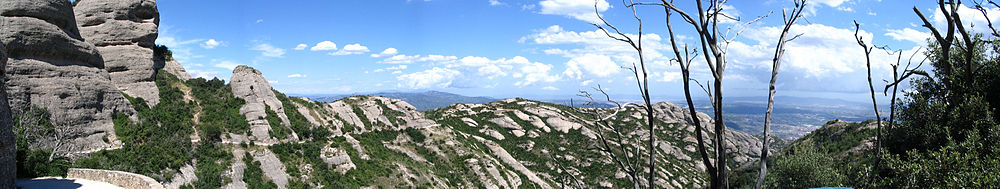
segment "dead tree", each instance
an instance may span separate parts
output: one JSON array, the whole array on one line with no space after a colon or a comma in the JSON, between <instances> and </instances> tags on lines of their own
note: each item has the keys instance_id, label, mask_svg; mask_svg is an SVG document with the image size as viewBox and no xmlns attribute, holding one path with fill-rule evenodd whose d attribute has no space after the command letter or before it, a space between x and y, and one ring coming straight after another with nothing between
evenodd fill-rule
<instances>
[{"instance_id":1,"label":"dead tree","mask_svg":"<svg viewBox=\"0 0 1000 189\"><path fill-rule=\"evenodd\" d=\"M636 78L637 86L643 99L643 108L647 118L647 123L649 135L648 148L648 172L647 183L650 188L654 187L656 173L655 168L656 151L655 148L655 125L652 105L649 93L648 82L648 72L646 67L644 53L642 45L642 20L639 16L635 6L638 4L630 0L627 2L623 1L626 7L631 9L634 17L638 24L638 33L634 39L606 21L599 13L597 4L595 1L595 13L601 22L600 24L592 24L602 31L610 38L628 44L631 48L637 52L639 64L637 68L634 62L632 70ZM608 27L615 33L609 32Z\"/></svg>"},{"instance_id":2,"label":"dead tree","mask_svg":"<svg viewBox=\"0 0 1000 189\"><path fill-rule=\"evenodd\" d=\"M639 172L641 168L640 153L640 147L628 145L628 136L624 136L621 125L611 124L610 120L629 107L636 104L628 103L623 104L611 99L610 97L600 85L593 89L602 94L605 102L610 103L616 106L608 111L610 112L604 112L600 109L595 108L595 103L597 103L593 95L586 91L581 90L579 96L588 99L583 105L589 107L591 111L587 113L596 118L593 122L599 127L595 129L598 142L596 149L608 155L612 161L618 165L632 183L634 189L643 188L643 183ZM638 141L634 142L639 145Z\"/></svg>"},{"instance_id":3,"label":"dead tree","mask_svg":"<svg viewBox=\"0 0 1000 189\"><path fill-rule=\"evenodd\" d=\"M872 81L871 62L871 58L870 56L874 49L879 48L874 46L870 46L863 41L863 37L859 35L860 25L855 21L854 21L856 28L855 34L855 38L858 44L864 51L866 60L867 74L867 79L870 91L870 95L872 100L872 103L876 117L876 126L877 130L876 139L876 149L879 150L882 148L882 130L881 115L878 109L875 93L874 86Z\"/></svg>"},{"instance_id":4,"label":"dead tree","mask_svg":"<svg viewBox=\"0 0 1000 189\"><path fill-rule=\"evenodd\" d=\"M789 39L786 39L791 28L801 15L802 11L805 6L805 0L801 1L796 1L795 6L791 11L790 16L783 11L782 16L783 16L784 26L778 40L772 61L772 71L769 85L768 102L765 114L764 128L760 161L760 169L758 179L755 186L756 189L762 188L767 172L767 163L769 139L769 131L773 108L775 91L776 93L775 85L781 62L785 50L784 48L786 43L799 37L801 34L793 36Z\"/></svg>"}]
</instances>

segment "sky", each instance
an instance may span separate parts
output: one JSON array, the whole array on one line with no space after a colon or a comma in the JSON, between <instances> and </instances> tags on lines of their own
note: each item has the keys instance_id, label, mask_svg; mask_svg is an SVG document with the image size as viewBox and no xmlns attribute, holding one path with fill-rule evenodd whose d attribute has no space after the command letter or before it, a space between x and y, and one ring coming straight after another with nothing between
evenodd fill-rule
<instances>
[{"instance_id":1,"label":"sky","mask_svg":"<svg viewBox=\"0 0 1000 189\"><path fill-rule=\"evenodd\" d=\"M228 79L236 65L248 65L261 71L274 88L284 93L302 95L331 94L356 94L387 91L418 91L435 90L470 96L546 98L567 98L600 85L615 98L635 99L638 94L636 78L628 68L639 62L637 54L624 43L611 39L591 24L598 21L596 12L623 32L634 37L639 32L632 11L618 0L389 0L371 1L354 0L276 1L249 0L171 0L158 2L160 17L158 44L168 46L182 66L195 77ZM869 97L865 56L854 37L857 20L864 42L902 51L904 64L914 54L914 65L923 59L922 51L930 34L913 11L916 6L938 26L944 22L936 5L929 1L866 0L815 0L808 2L802 18L791 28L791 34L801 36L787 44L776 87L779 96L816 97L863 101ZM730 40L727 59L729 63L724 74L724 96L754 97L766 96L775 46L782 26L782 9L790 11L794 3L784 0L731 1L723 7L726 14L740 20L725 20L719 26ZM643 22L643 44L653 99L675 99L683 97L679 68L669 61L672 57L662 6L638 6L637 13ZM898 54L877 51L872 53L872 73L876 88L892 78L891 63L896 63ZM671 19L680 44L700 45L693 28L675 15ZM965 5L959 11L973 31L985 32L985 17L971 5ZM692 67L692 77L702 83L711 82L711 75L700 55ZM676 4L688 13L697 14L693 1L680 0ZM1000 20L1000 8L988 10L991 20ZM747 24L764 14L768 16Z\"/></svg>"}]
</instances>

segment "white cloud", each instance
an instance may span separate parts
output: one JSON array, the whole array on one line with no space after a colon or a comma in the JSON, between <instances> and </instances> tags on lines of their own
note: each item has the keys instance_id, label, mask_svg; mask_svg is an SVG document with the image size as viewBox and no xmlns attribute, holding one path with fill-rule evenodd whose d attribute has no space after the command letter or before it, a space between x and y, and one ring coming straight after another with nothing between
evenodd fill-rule
<instances>
[{"instance_id":1,"label":"white cloud","mask_svg":"<svg viewBox=\"0 0 1000 189\"><path fill-rule=\"evenodd\" d=\"M503 4L505 3L500 2L497 0L489 0L489 4L492 6L504 5Z\"/></svg>"},{"instance_id":2,"label":"white cloud","mask_svg":"<svg viewBox=\"0 0 1000 189\"><path fill-rule=\"evenodd\" d=\"M371 51L368 48L368 47L355 43L356 44L352 44L346 45L339 51L332 53L328 53L331 55L338 55L336 56L342 55L346 55L363 54Z\"/></svg>"},{"instance_id":3,"label":"white cloud","mask_svg":"<svg viewBox=\"0 0 1000 189\"><path fill-rule=\"evenodd\" d=\"M303 50L309 46L306 44L301 44L297 45L294 49L295 50Z\"/></svg>"},{"instance_id":4,"label":"white cloud","mask_svg":"<svg viewBox=\"0 0 1000 189\"><path fill-rule=\"evenodd\" d=\"M968 32L979 33L991 33L987 23L986 19L981 12L973 7L967 7L968 3L962 6L959 6L958 11L960 18L965 24L967 30L972 30ZM939 7L935 9L931 19L937 29L946 29L946 22ZM992 22L997 22L1000 18L1000 8L993 8L991 9L987 9L987 14ZM929 14L925 12L924 15ZM946 31L942 31L943 34Z\"/></svg>"},{"instance_id":5,"label":"white cloud","mask_svg":"<svg viewBox=\"0 0 1000 189\"><path fill-rule=\"evenodd\" d=\"M187 71L192 77L197 78L202 78L209 79L213 78L218 77L219 72L215 71L204 71L200 70L188 69Z\"/></svg>"},{"instance_id":6,"label":"white cloud","mask_svg":"<svg viewBox=\"0 0 1000 189\"><path fill-rule=\"evenodd\" d=\"M810 24L806 25L794 25L791 29L790 33L803 35L799 38L786 44L784 56L778 84L789 90L808 91L821 91L854 92L867 91L867 70L865 56L862 49L854 39L854 28L840 28L819 24ZM780 26L755 28L745 33L746 40L734 42L730 45L729 64L726 73L726 80L735 81L741 80L764 86L770 78L771 62L774 50L774 45L781 31ZM891 78L890 63L895 63L897 55L889 55L885 51L877 50L871 53L873 81L880 81ZM867 44L884 44L888 38L877 39L873 42L874 34L863 30L859 32ZM904 56L908 56L917 51L917 45L909 49L903 49ZM693 70L692 78L700 78L699 74ZM918 52L916 60L920 60L922 54ZM665 72L659 77L667 77Z\"/></svg>"},{"instance_id":7,"label":"white cloud","mask_svg":"<svg viewBox=\"0 0 1000 189\"><path fill-rule=\"evenodd\" d=\"M547 86L540 89L545 90L555 91L560 89L553 86Z\"/></svg>"},{"instance_id":8,"label":"white cloud","mask_svg":"<svg viewBox=\"0 0 1000 189\"><path fill-rule=\"evenodd\" d=\"M537 82L554 82L559 80L559 77L555 75L550 75L549 72L554 66L537 62L535 62L522 66L520 72L513 75L516 77L520 76L524 78L524 79L515 83L515 86L523 86L530 85Z\"/></svg>"},{"instance_id":9,"label":"white cloud","mask_svg":"<svg viewBox=\"0 0 1000 189\"><path fill-rule=\"evenodd\" d=\"M217 41L214 39L210 39L204 42L205 43L200 44L200 46L206 49L213 49L223 44L222 43L222 42Z\"/></svg>"},{"instance_id":10,"label":"white cloud","mask_svg":"<svg viewBox=\"0 0 1000 189\"><path fill-rule=\"evenodd\" d=\"M287 76L289 78L304 78L309 76L302 74L292 74Z\"/></svg>"},{"instance_id":11,"label":"white cloud","mask_svg":"<svg viewBox=\"0 0 1000 189\"><path fill-rule=\"evenodd\" d=\"M431 55L424 56L420 55L415 55L409 56L401 54L397 55L384 59L378 63L397 64L407 64L421 62L439 62L454 61L458 59L456 56Z\"/></svg>"},{"instance_id":12,"label":"white cloud","mask_svg":"<svg viewBox=\"0 0 1000 189\"><path fill-rule=\"evenodd\" d=\"M590 54L580 56L570 59L566 64L566 69L563 74L571 78L582 79L584 74L586 74L598 77L606 77L619 72L620 68L610 57L602 55Z\"/></svg>"},{"instance_id":13,"label":"white cloud","mask_svg":"<svg viewBox=\"0 0 1000 189\"><path fill-rule=\"evenodd\" d=\"M391 56L397 54L398 54L398 50L394 48L388 48L377 54L371 54L370 56L374 58L384 57L387 56Z\"/></svg>"},{"instance_id":14,"label":"white cloud","mask_svg":"<svg viewBox=\"0 0 1000 189\"><path fill-rule=\"evenodd\" d=\"M595 11L595 3L597 7L597 11L602 12L607 10L610 6L607 1L603 0L578 0L546 0L539 2L541 8L539 14L561 15L592 23L596 23L600 22Z\"/></svg>"},{"instance_id":15,"label":"white cloud","mask_svg":"<svg viewBox=\"0 0 1000 189\"><path fill-rule=\"evenodd\" d=\"M338 49L336 44L334 42L328 41L324 41L317 43L317 44L309 49L312 51L325 51L336 50Z\"/></svg>"},{"instance_id":16,"label":"white cloud","mask_svg":"<svg viewBox=\"0 0 1000 189\"><path fill-rule=\"evenodd\" d=\"M680 72L674 72L667 71L663 72L654 74L654 75L659 77L655 79L655 81L662 82L673 82L681 79L681 77L682 77Z\"/></svg>"},{"instance_id":17,"label":"white cloud","mask_svg":"<svg viewBox=\"0 0 1000 189\"><path fill-rule=\"evenodd\" d=\"M630 45L610 38L603 32L599 30L586 31L582 32L568 31L556 24L545 29L539 30L532 34L522 37L518 42L527 43L532 43L544 45L579 45L579 48L567 49L550 48L542 51L547 54L560 55L569 58L581 57L588 54L609 56L624 64L638 63L638 57L636 52ZM643 35L642 42L644 53L647 63L652 63L648 66L655 66L660 69L665 66L668 59L663 53L671 50L668 43L656 34L650 33ZM638 39L638 35L632 34L626 34L634 39ZM664 64L655 64L655 62L661 62Z\"/></svg>"},{"instance_id":18,"label":"white cloud","mask_svg":"<svg viewBox=\"0 0 1000 189\"><path fill-rule=\"evenodd\" d=\"M387 71L391 71L395 70L397 71L406 69L409 67L406 65L397 65L399 66L394 66L382 69L378 69L371 71L375 73Z\"/></svg>"},{"instance_id":19,"label":"white cloud","mask_svg":"<svg viewBox=\"0 0 1000 189\"><path fill-rule=\"evenodd\" d=\"M900 30L892 29L887 29L888 32L883 35L888 36L893 38L893 39L901 41L910 41L922 45L926 43L927 38L931 37L930 33L922 32L909 28L905 28Z\"/></svg>"},{"instance_id":20,"label":"white cloud","mask_svg":"<svg viewBox=\"0 0 1000 189\"><path fill-rule=\"evenodd\" d=\"M581 86L586 86L590 85L590 84L595 81L591 79L592 80L586 80L581 82L580 85Z\"/></svg>"},{"instance_id":21,"label":"white cloud","mask_svg":"<svg viewBox=\"0 0 1000 189\"><path fill-rule=\"evenodd\" d=\"M213 58L212 62L214 63L214 67L223 68L230 70L232 70L236 67L242 64L232 61L228 60L214 60Z\"/></svg>"},{"instance_id":22,"label":"white cloud","mask_svg":"<svg viewBox=\"0 0 1000 189\"><path fill-rule=\"evenodd\" d=\"M445 88L450 86L455 78L461 74L459 71L444 68L434 67L434 68L420 72L401 75L397 77L398 82L398 87L403 87L413 89L442 88Z\"/></svg>"},{"instance_id":23,"label":"white cloud","mask_svg":"<svg viewBox=\"0 0 1000 189\"><path fill-rule=\"evenodd\" d=\"M275 47L269 44L263 43L265 44L259 44L250 49L260 51L262 56L271 57L282 57L285 52L285 50L280 48Z\"/></svg>"},{"instance_id":24,"label":"white cloud","mask_svg":"<svg viewBox=\"0 0 1000 189\"><path fill-rule=\"evenodd\" d=\"M254 22L257 23L261 23L265 21L262 19L258 19Z\"/></svg>"},{"instance_id":25,"label":"white cloud","mask_svg":"<svg viewBox=\"0 0 1000 189\"><path fill-rule=\"evenodd\" d=\"M847 0L815 0L812 2L818 2L819 4L823 4L832 7L838 7L845 2L849 1ZM810 3L812 3L811 1Z\"/></svg>"}]
</instances>

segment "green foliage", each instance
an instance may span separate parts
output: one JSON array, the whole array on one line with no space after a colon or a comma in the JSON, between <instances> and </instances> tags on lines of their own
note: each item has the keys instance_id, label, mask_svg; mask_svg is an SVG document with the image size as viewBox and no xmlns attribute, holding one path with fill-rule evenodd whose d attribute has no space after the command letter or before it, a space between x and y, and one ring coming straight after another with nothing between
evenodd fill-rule
<instances>
[{"instance_id":1,"label":"green foliage","mask_svg":"<svg viewBox=\"0 0 1000 189\"><path fill-rule=\"evenodd\" d=\"M265 104L265 109L266 115L265 119L269 124L271 128L269 132L272 137L280 139L284 139L289 137L293 133L289 128L282 125L282 121L275 111L271 110L270 107Z\"/></svg>"},{"instance_id":2,"label":"green foliage","mask_svg":"<svg viewBox=\"0 0 1000 189\"><path fill-rule=\"evenodd\" d=\"M52 149L31 149L29 145L44 140L50 140L50 137L56 137L55 128L50 121L51 114L44 108L32 105L29 109L19 115L14 121L13 133L15 133L16 151L15 153L17 176L23 178L30 178L46 176L65 176L68 168L71 164L67 158L56 155L50 162L49 157L52 153Z\"/></svg>"},{"instance_id":3,"label":"green foliage","mask_svg":"<svg viewBox=\"0 0 1000 189\"><path fill-rule=\"evenodd\" d=\"M875 128L867 128L866 126L874 122L874 120L870 120L858 123L858 122L839 123L835 120L828 123L819 129L813 131L799 139L793 146L800 145L811 145L816 151L826 153L837 154L843 152L860 145L866 140L873 138L876 134Z\"/></svg>"},{"instance_id":4,"label":"green foliage","mask_svg":"<svg viewBox=\"0 0 1000 189\"><path fill-rule=\"evenodd\" d=\"M278 186L269 180L265 180L265 176L260 166L260 162L254 161L251 154L248 151L244 156L242 160L246 166L244 170L243 177L243 181L245 182L248 189L273 189Z\"/></svg>"},{"instance_id":5,"label":"green foliage","mask_svg":"<svg viewBox=\"0 0 1000 189\"><path fill-rule=\"evenodd\" d=\"M237 98L232 94L231 87L222 80L215 78L211 80L207 80L203 78L195 78L187 81L186 83L191 89L193 96L199 100L198 102L201 108L200 115L200 122L197 127L201 132L202 138L209 140L219 140L222 131L240 134L245 133L249 130L249 125L244 116L238 110L245 104L244 100Z\"/></svg>"},{"instance_id":6,"label":"green foliage","mask_svg":"<svg viewBox=\"0 0 1000 189\"><path fill-rule=\"evenodd\" d=\"M766 178L766 182L769 188L804 188L827 187L840 186L845 178L841 174L834 166L834 159L826 153L816 151L812 146L802 146L794 149L788 154L776 156L776 161L773 167L769 169L769 173Z\"/></svg>"},{"instance_id":7,"label":"green foliage","mask_svg":"<svg viewBox=\"0 0 1000 189\"><path fill-rule=\"evenodd\" d=\"M318 129L312 129L315 127L308 120L306 117L299 112L297 107L294 105L292 100L283 94L277 91L273 91L276 96L282 103L286 116L289 120L291 128L300 138L305 139L309 138L322 139L327 136L316 137L314 131L323 132ZM312 103L299 103L305 106Z\"/></svg>"},{"instance_id":8,"label":"green foliage","mask_svg":"<svg viewBox=\"0 0 1000 189\"><path fill-rule=\"evenodd\" d=\"M133 122L125 114L117 114L114 118L115 133L124 145L121 149L107 150L91 153L89 158L80 159L76 161L74 166L89 168L118 170L142 174L161 180L169 179L172 174L164 174L163 170L176 169L192 159L190 148L191 144L189 136L192 129L192 104L184 101L183 94L175 85L181 84L177 78L165 72L158 72L156 82L160 95L160 103L151 108L147 106L145 100L141 98L133 98L126 95L137 112L138 122Z\"/></svg>"},{"instance_id":9,"label":"green foliage","mask_svg":"<svg viewBox=\"0 0 1000 189\"><path fill-rule=\"evenodd\" d=\"M169 61L173 60L172 53L172 51L167 47L163 45L157 45L153 48L154 52L154 58L159 59L157 60ZM77 0L74 4L76 3L81 0Z\"/></svg>"},{"instance_id":10,"label":"green foliage","mask_svg":"<svg viewBox=\"0 0 1000 189\"><path fill-rule=\"evenodd\" d=\"M228 178L222 178L222 173L228 169L233 155L228 151L217 144L210 142L203 142L198 147L195 152L197 164L196 175L198 180L193 183L194 188L220 188L227 182Z\"/></svg>"},{"instance_id":11,"label":"green foliage","mask_svg":"<svg viewBox=\"0 0 1000 189\"><path fill-rule=\"evenodd\" d=\"M411 127L409 127L403 130L410 138L411 138L413 142L418 143L422 143L425 141L426 137L418 130Z\"/></svg>"}]
</instances>

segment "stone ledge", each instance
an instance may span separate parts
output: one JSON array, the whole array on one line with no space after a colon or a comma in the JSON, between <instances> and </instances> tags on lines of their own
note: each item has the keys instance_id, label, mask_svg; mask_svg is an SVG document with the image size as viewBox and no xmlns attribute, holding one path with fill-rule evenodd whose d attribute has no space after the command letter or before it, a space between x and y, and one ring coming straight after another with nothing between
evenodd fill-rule
<instances>
[{"instance_id":1,"label":"stone ledge","mask_svg":"<svg viewBox=\"0 0 1000 189\"><path fill-rule=\"evenodd\" d=\"M149 177L133 173L119 171L91 169L72 168L67 171L67 178L83 179L104 182L119 186L128 189L163 189L164 187L160 183Z\"/></svg>"}]
</instances>

